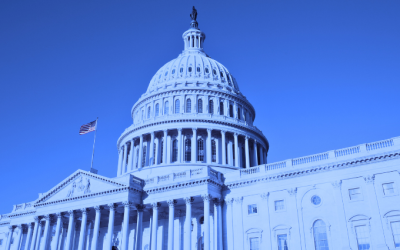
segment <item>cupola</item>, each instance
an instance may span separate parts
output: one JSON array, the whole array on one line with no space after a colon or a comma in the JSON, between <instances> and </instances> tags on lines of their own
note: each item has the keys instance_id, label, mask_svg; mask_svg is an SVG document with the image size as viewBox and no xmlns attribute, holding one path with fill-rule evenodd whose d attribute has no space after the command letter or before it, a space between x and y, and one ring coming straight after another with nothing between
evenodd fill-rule
<instances>
[{"instance_id":1,"label":"cupola","mask_svg":"<svg viewBox=\"0 0 400 250\"><path fill-rule=\"evenodd\" d=\"M198 27L197 16L197 11L194 6L191 14L190 15L190 16L192 20L190 24L190 29L184 32L182 36L184 41L184 50L203 50L203 44L206 36L205 35Z\"/></svg>"}]
</instances>

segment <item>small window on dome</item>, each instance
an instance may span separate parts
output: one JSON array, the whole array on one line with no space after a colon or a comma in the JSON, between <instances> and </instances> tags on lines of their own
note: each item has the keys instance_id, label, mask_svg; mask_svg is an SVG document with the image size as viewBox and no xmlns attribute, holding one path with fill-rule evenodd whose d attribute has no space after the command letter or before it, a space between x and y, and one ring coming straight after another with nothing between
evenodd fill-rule
<instances>
[{"instance_id":1,"label":"small window on dome","mask_svg":"<svg viewBox=\"0 0 400 250\"><path fill-rule=\"evenodd\" d=\"M227 76L226 76L229 83L230 83L230 78L228 74Z\"/></svg>"},{"instance_id":2,"label":"small window on dome","mask_svg":"<svg viewBox=\"0 0 400 250\"><path fill-rule=\"evenodd\" d=\"M173 69L172 72L173 75L175 73L175 69Z\"/></svg>"},{"instance_id":3,"label":"small window on dome","mask_svg":"<svg viewBox=\"0 0 400 250\"><path fill-rule=\"evenodd\" d=\"M161 73L159 76L159 80L161 77Z\"/></svg>"},{"instance_id":4,"label":"small window on dome","mask_svg":"<svg viewBox=\"0 0 400 250\"><path fill-rule=\"evenodd\" d=\"M165 76L167 76L168 72L167 70L165 73Z\"/></svg>"},{"instance_id":5,"label":"small window on dome","mask_svg":"<svg viewBox=\"0 0 400 250\"><path fill-rule=\"evenodd\" d=\"M215 75L217 74L215 68L213 71L214 76Z\"/></svg>"},{"instance_id":6,"label":"small window on dome","mask_svg":"<svg viewBox=\"0 0 400 250\"><path fill-rule=\"evenodd\" d=\"M188 70L190 72L192 72L192 67L189 67Z\"/></svg>"},{"instance_id":7,"label":"small window on dome","mask_svg":"<svg viewBox=\"0 0 400 250\"><path fill-rule=\"evenodd\" d=\"M197 72L200 72L200 67L197 67Z\"/></svg>"},{"instance_id":8,"label":"small window on dome","mask_svg":"<svg viewBox=\"0 0 400 250\"><path fill-rule=\"evenodd\" d=\"M205 73L209 73L209 69L207 68L205 68Z\"/></svg>"},{"instance_id":9,"label":"small window on dome","mask_svg":"<svg viewBox=\"0 0 400 250\"><path fill-rule=\"evenodd\" d=\"M183 73L183 68L180 68L180 73Z\"/></svg>"},{"instance_id":10,"label":"small window on dome","mask_svg":"<svg viewBox=\"0 0 400 250\"><path fill-rule=\"evenodd\" d=\"M220 72L220 76L223 77L224 76L222 72Z\"/></svg>"}]
</instances>

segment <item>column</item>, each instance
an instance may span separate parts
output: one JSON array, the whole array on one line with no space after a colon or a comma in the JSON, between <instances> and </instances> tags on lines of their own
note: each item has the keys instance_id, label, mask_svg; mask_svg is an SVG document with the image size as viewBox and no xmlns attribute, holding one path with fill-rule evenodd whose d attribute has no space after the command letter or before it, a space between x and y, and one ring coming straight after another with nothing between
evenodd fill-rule
<instances>
[{"instance_id":1,"label":"column","mask_svg":"<svg viewBox=\"0 0 400 250\"><path fill-rule=\"evenodd\" d=\"M221 206L222 204L222 200L218 198L214 198L216 199L213 199L214 205L214 222L216 226L215 227L216 229L214 234L216 234L216 249L223 249L223 245L222 240L223 239L222 234L222 210Z\"/></svg>"},{"instance_id":2,"label":"column","mask_svg":"<svg viewBox=\"0 0 400 250\"><path fill-rule=\"evenodd\" d=\"M191 156L192 159L192 163L196 163L197 161L197 128L192 128L193 133L191 145L192 149Z\"/></svg>"},{"instance_id":3,"label":"column","mask_svg":"<svg viewBox=\"0 0 400 250\"><path fill-rule=\"evenodd\" d=\"M228 143L227 151L229 152L227 152L228 156L228 165L234 166L232 165L234 165L233 160L233 153L232 149L233 144L231 140L229 140Z\"/></svg>"},{"instance_id":4,"label":"column","mask_svg":"<svg viewBox=\"0 0 400 250\"><path fill-rule=\"evenodd\" d=\"M192 197L187 197L185 198L186 208L186 216L184 228L184 249L186 250L190 250L191 248L191 224L192 208L191 206L194 200L194 198Z\"/></svg>"},{"instance_id":5,"label":"column","mask_svg":"<svg viewBox=\"0 0 400 250\"><path fill-rule=\"evenodd\" d=\"M93 233L93 236L91 250L97 250L98 239L99 233L100 224L101 214L102 207L100 206L96 206L94 207L95 211L95 221Z\"/></svg>"},{"instance_id":6,"label":"column","mask_svg":"<svg viewBox=\"0 0 400 250\"><path fill-rule=\"evenodd\" d=\"M8 236L7 238L5 250L10 250L11 241L13 233L13 228L14 230L13 226L10 225L8 228L9 228Z\"/></svg>"},{"instance_id":7,"label":"column","mask_svg":"<svg viewBox=\"0 0 400 250\"><path fill-rule=\"evenodd\" d=\"M35 246L37 241L36 242L37 236L39 223L39 219L36 215L34 218L34 230L33 232L31 245L29 249L31 250L35 250ZM27 247L26 250L28 250Z\"/></svg>"},{"instance_id":8,"label":"column","mask_svg":"<svg viewBox=\"0 0 400 250\"><path fill-rule=\"evenodd\" d=\"M287 190L290 197L290 203L288 204L293 204L289 207L288 205L288 210L292 223L294 229L292 234L291 235L291 240L292 238L294 242L299 242L299 249L302 249L302 245L303 246L301 237L300 232L299 214L298 213L299 209L297 203L297 197L296 199L297 193L297 188L292 188Z\"/></svg>"},{"instance_id":9,"label":"column","mask_svg":"<svg viewBox=\"0 0 400 250\"><path fill-rule=\"evenodd\" d=\"M372 249L383 249L387 250L388 246L386 245L384 236L383 232L384 232L380 217L380 213L377 199L376 198L374 183L374 175L370 176L368 176L364 177L366 184L368 199L370 205L371 217L371 231Z\"/></svg>"},{"instance_id":10,"label":"column","mask_svg":"<svg viewBox=\"0 0 400 250\"><path fill-rule=\"evenodd\" d=\"M226 249L234 249L234 242L233 223L233 213L232 209L233 199L231 198L227 198L226 200L225 198L226 210L226 227L227 237L226 242L227 244Z\"/></svg>"},{"instance_id":11,"label":"column","mask_svg":"<svg viewBox=\"0 0 400 250\"><path fill-rule=\"evenodd\" d=\"M204 250L210 250L210 202L212 198L211 195L207 194L208 195L202 195L202 196L204 203Z\"/></svg>"},{"instance_id":12,"label":"column","mask_svg":"<svg viewBox=\"0 0 400 250\"><path fill-rule=\"evenodd\" d=\"M238 133L234 133L234 149L233 149L235 153L234 152L235 156L235 167L239 168L240 167L239 162L239 152L238 148L239 150L238 137Z\"/></svg>"},{"instance_id":13,"label":"column","mask_svg":"<svg viewBox=\"0 0 400 250\"><path fill-rule=\"evenodd\" d=\"M221 154L222 161L222 165L226 165L226 141L225 137L226 131L221 130L222 144L221 146L222 150L222 156Z\"/></svg>"},{"instance_id":14,"label":"column","mask_svg":"<svg viewBox=\"0 0 400 250\"><path fill-rule=\"evenodd\" d=\"M122 232L122 250L128 250L129 242L128 244L129 236L129 222L130 208L131 204L129 201L125 201L124 203L123 201L124 209L124 216Z\"/></svg>"},{"instance_id":15,"label":"column","mask_svg":"<svg viewBox=\"0 0 400 250\"><path fill-rule=\"evenodd\" d=\"M261 206L258 208L261 216L262 221L259 222L262 223L267 226L263 227L266 229L266 239L263 244L262 242L261 248L263 247L267 249L272 249L271 233L270 222L270 216L268 203L269 197L269 192L265 192L267 193L263 193L260 195L262 200Z\"/></svg>"},{"instance_id":16,"label":"column","mask_svg":"<svg viewBox=\"0 0 400 250\"><path fill-rule=\"evenodd\" d=\"M127 143L125 144L124 145L123 157L121 171L121 175L125 173L126 171L127 164L126 161L127 163L126 158L127 160L128 147Z\"/></svg>"},{"instance_id":17,"label":"column","mask_svg":"<svg viewBox=\"0 0 400 250\"><path fill-rule=\"evenodd\" d=\"M243 213L242 209L243 197L239 197L235 198L234 201L232 212L233 212L232 217L233 215L233 221L234 237L233 242L234 240L234 248L237 249L245 249L244 246L244 241L243 236L244 238L243 225L243 217L242 215Z\"/></svg>"},{"instance_id":18,"label":"column","mask_svg":"<svg viewBox=\"0 0 400 250\"><path fill-rule=\"evenodd\" d=\"M38 232L36 236L36 245L34 249L37 250L39 250L40 244L41 235L42 227L43 226L39 218L38 224L39 222L38 231Z\"/></svg>"},{"instance_id":19,"label":"column","mask_svg":"<svg viewBox=\"0 0 400 250\"><path fill-rule=\"evenodd\" d=\"M149 166L153 165L153 160L155 156L154 155L154 137L155 135L154 130L151 134L151 138L150 145L149 150L150 148L149 157Z\"/></svg>"},{"instance_id":20,"label":"column","mask_svg":"<svg viewBox=\"0 0 400 250\"><path fill-rule=\"evenodd\" d=\"M249 145L248 141L249 137L246 136L245 139L245 148L246 164L246 168L250 168L249 150Z\"/></svg>"},{"instance_id":21,"label":"column","mask_svg":"<svg viewBox=\"0 0 400 250\"><path fill-rule=\"evenodd\" d=\"M27 224L28 228L27 236L26 240L24 250L29 250L29 245L31 240L32 234L32 230L33 224L31 223L29 223Z\"/></svg>"},{"instance_id":22,"label":"column","mask_svg":"<svg viewBox=\"0 0 400 250\"><path fill-rule=\"evenodd\" d=\"M133 163L134 147L134 141L133 138L130 142L130 150L128 162L128 170L133 170Z\"/></svg>"},{"instance_id":23,"label":"column","mask_svg":"<svg viewBox=\"0 0 400 250\"><path fill-rule=\"evenodd\" d=\"M62 221L62 213L56 213L57 219L56 230L54 240L55 238L55 242L54 245L55 249L58 249L59 242L58 238L59 239L60 232Z\"/></svg>"},{"instance_id":24,"label":"column","mask_svg":"<svg viewBox=\"0 0 400 250\"><path fill-rule=\"evenodd\" d=\"M162 205L158 202L154 203L152 203L153 211L153 222L152 229L151 246L151 250L157 250L157 238L158 220L158 213L159 207Z\"/></svg>"},{"instance_id":25,"label":"column","mask_svg":"<svg viewBox=\"0 0 400 250\"><path fill-rule=\"evenodd\" d=\"M123 147L122 145L119 151L119 156L118 165L118 169L117 176L121 175L122 174L122 170L123 154Z\"/></svg>"},{"instance_id":26,"label":"column","mask_svg":"<svg viewBox=\"0 0 400 250\"><path fill-rule=\"evenodd\" d=\"M23 232L23 228L21 224L20 224L16 226L19 230L17 231L19 231L17 241L13 243L15 244L16 242L16 249L19 249L19 247L21 243Z\"/></svg>"},{"instance_id":27,"label":"column","mask_svg":"<svg viewBox=\"0 0 400 250\"><path fill-rule=\"evenodd\" d=\"M66 245L65 250L71 250L72 246L71 247L73 233L74 231L74 217L75 215L73 210L69 210L71 211L68 211L69 215L69 219L68 230L67 234ZM39 230L39 234L40 236L40 232Z\"/></svg>"},{"instance_id":28,"label":"column","mask_svg":"<svg viewBox=\"0 0 400 250\"><path fill-rule=\"evenodd\" d=\"M108 228L107 237L105 245L105 249L111 249L112 247L112 240L114 229L114 225L115 213L116 205L113 203L109 203L108 206L110 210L109 215L109 219Z\"/></svg>"},{"instance_id":29,"label":"column","mask_svg":"<svg viewBox=\"0 0 400 250\"><path fill-rule=\"evenodd\" d=\"M142 167L143 150L143 135L140 135L139 151L138 162L138 169L141 169Z\"/></svg>"},{"instance_id":30,"label":"column","mask_svg":"<svg viewBox=\"0 0 400 250\"><path fill-rule=\"evenodd\" d=\"M254 153L254 166L258 166L259 165L258 162L258 157L257 146L257 142L258 141L254 140L254 151L253 149Z\"/></svg>"},{"instance_id":31,"label":"column","mask_svg":"<svg viewBox=\"0 0 400 250\"><path fill-rule=\"evenodd\" d=\"M164 130L164 135L163 150L163 164L166 164L167 162L167 136L168 130Z\"/></svg>"},{"instance_id":32,"label":"column","mask_svg":"<svg viewBox=\"0 0 400 250\"><path fill-rule=\"evenodd\" d=\"M45 228L43 236L43 244L40 245L40 250L45 250L47 246L49 232L50 224L50 215L48 214L49 215L45 215L44 218L45 224Z\"/></svg>"},{"instance_id":33,"label":"column","mask_svg":"<svg viewBox=\"0 0 400 250\"><path fill-rule=\"evenodd\" d=\"M260 153L260 164L259 162L260 166L262 164L264 164L263 153L263 147L261 146L259 147Z\"/></svg>"},{"instance_id":34,"label":"column","mask_svg":"<svg viewBox=\"0 0 400 250\"><path fill-rule=\"evenodd\" d=\"M82 210L81 208L82 216L81 226L80 233L78 246L78 250L84 250L85 240L86 242L86 237L87 219L87 214L89 211L89 209L85 208L83 208Z\"/></svg>"},{"instance_id":35,"label":"column","mask_svg":"<svg viewBox=\"0 0 400 250\"><path fill-rule=\"evenodd\" d=\"M341 190L341 185L342 181L340 180L338 181L332 182L332 184L334 191L334 197L337 210L337 215L339 226L341 229L339 233L340 233L341 240L337 242L339 246L340 243L340 249L344 250L348 250L352 249L350 247L349 236L346 223L346 218L345 214L344 207Z\"/></svg>"},{"instance_id":36,"label":"column","mask_svg":"<svg viewBox=\"0 0 400 250\"><path fill-rule=\"evenodd\" d=\"M182 154L183 156L182 152L183 150L182 137L182 128L178 128L178 151L177 162L182 162Z\"/></svg>"},{"instance_id":37,"label":"column","mask_svg":"<svg viewBox=\"0 0 400 250\"><path fill-rule=\"evenodd\" d=\"M206 150L207 154L207 163L210 164L211 164L211 131L212 131L211 129L207 129L207 149L206 147L207 151Z\"/></svg>"},{"instance_id":38,"label":"column","mask_svg":"<svg viewBox=\"0 0 400 250\"><path fill-rule=\"evenodd\" d=\"M139 205L136 205L137 213L137 218L136 239L135 243L136 245L134 249L137 250L141 250L142 248L142 243L141 245L142 239L142 227L143 215L143 211L145 207L145 206L141 204L137 204Z\"/></svg>"},{"instance_id":39,"label":"column","mask_svg":"<svg viewBox=\"0 0 400 250\"><path fill-rule=\"evenodd\" d=\"M174 210L175 204L178 202L175 200L168 200L169 210L169 215L168 234L168 250L173 250L174 248Z\"/></svg>"}]
</instances>

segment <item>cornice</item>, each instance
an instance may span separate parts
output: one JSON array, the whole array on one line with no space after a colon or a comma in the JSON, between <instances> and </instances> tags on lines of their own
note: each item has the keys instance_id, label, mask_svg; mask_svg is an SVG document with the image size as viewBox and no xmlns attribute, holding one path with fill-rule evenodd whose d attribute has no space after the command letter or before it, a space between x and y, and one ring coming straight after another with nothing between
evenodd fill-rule
<instances>
[{"instance_id":1,"label":"cornice","mask_svg":"<svg viewBox=\"0 0 400 250\"><path fill-rule=\"evenodd\" d=\"M196 186L207 185L209 184L216 187L220 189L222 188L222 184L218 182L207 177L206 178L200 179L184 182L177 184L172 184L161 186L153 187L148 189L144 189L144 190L148 195L151 194L161 193L165 192L172 191L179 189L183 189L192 187Z\"/></svg>"},{"instance_id":2,"label":"cornice","mask_svg":"<svg viewBox=\"0 0 400 250\"><path fill-rule=\"evenodd\" d=\"M319 166L311 167L299 170L294 170L279 174L268 175L264 176L256 177L248 179L241 181L235 181L225 185L223 190L226 190L248 186L260 183L270 182L299 177L314 174L342 169L368 164L375 162L391 160L400 158L400 153L393 153L384 155L371 157L362 159L358 159L353 161L344 162L336 164L331 164L323 166Z\"/></svg>"},{"instance_id":3,"label":"cornice","mask_svg":"<svg viewBox=\"0 0 400 250\"><path fill-rule=\"evenodd\" d=\"M12 218L24 216L34 214L36 213L35 209L34 211L30 211L23 213L11 214L10 213L9 218Z\"/></svg>"}]
</instances>

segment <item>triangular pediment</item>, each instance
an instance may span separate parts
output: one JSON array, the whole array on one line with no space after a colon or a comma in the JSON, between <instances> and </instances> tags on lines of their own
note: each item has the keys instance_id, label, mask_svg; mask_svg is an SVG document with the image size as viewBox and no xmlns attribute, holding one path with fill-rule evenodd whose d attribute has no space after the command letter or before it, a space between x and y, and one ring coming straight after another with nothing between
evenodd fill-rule
<instances>
[{"instance_id":1,"label":"triangular pediment","mask_svg":"<svg viewBox=\"0 0 400 250\"><path fill-rule=\"evenodd\" d=\"M68 177L46 193L42 194L40 198L34 202L35 204L46 203L78 197L84 196L101 192L109 190L112 190L123 187L126 187L127 185L117 182L109 178L81 170L77 170L77 171Z\"/></svg>"}]
</instances>

